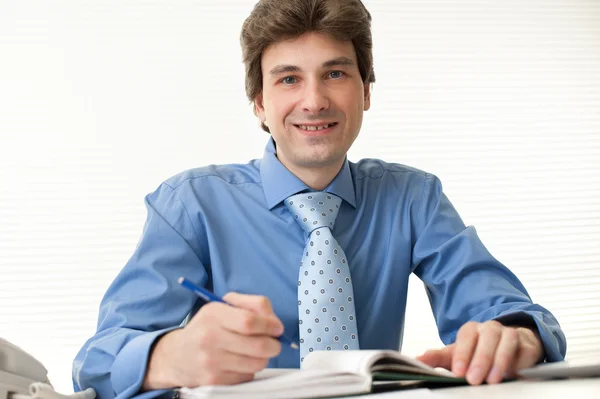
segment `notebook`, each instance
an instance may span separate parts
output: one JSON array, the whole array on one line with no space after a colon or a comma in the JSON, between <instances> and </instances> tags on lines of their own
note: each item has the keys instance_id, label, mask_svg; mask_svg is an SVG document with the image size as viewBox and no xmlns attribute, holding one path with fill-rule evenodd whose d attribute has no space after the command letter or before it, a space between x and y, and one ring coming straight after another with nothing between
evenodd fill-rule
<instances>
[{"instance_id":1,"label":"notebook","mask_svg":"<svg viewBox=\"0 0 600 399\"><path fill-rule=\"evenodd\" d=\"M256 374L255 379L251 382L227 386L205 386L194 388L179 388L179 396L183 399L219 398L227 399L231 398L260 399L268 398L293 399L327 397L368 393L374 391L401 388L421 384L426 382L436 384L466 384L465 379L456 377L447 370L435 369L415 359L402 355L399 351L381 350L358 350L354 351L315 351L306 356L301 369L268 369Z\"/></svg>"}]
</instances>

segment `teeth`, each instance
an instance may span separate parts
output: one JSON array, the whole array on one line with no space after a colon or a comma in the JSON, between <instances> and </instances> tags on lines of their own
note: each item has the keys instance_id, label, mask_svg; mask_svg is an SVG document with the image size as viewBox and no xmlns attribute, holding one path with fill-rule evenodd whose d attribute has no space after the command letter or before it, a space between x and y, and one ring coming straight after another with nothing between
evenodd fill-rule
<instances>
[{"instance_id":1,"label":"teeth","mask_svg":"<svg viewBox=\"0 0 600 399\"><path fill-rule=\"evenodd\" d=\"M334 123L330 123L330 124L319 126L312 126L302 125L298 125L298 127L304 130L311 131L315 131L324 129L330 127L334 125Z\"/></svg>"}]
</instances>

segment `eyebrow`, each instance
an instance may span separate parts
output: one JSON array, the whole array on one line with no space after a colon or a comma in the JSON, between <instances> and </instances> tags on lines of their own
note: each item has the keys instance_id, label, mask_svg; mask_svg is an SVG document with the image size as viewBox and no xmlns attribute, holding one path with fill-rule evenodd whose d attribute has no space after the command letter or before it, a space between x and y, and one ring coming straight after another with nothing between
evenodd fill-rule
<instances>
[{"instance_id":1,"label":"eyebrow","mask_svg":"<svg viewBox=\"0 0 600 399\"><path fill-rule=\"evenodd\" d=\"M350 58L343 56L326 61L322 65L323 68L328 68L334 66L351 66L355 64ZM270 75L277 75L285 73L296 72L300 72L301 68L294 65L290 65L282 64L274 67L269 71Z\"/></svg>"},{"instance_id":2,"label":"eyebrow","mask_svg":"<svg viewBox=\"0 0 600 399\"><path fill-rule=\"evenodd\" d=\"M351 59L347 57L341 56L328 61L322 64L322 67L325 68L335 66L352 66L355 64L354 63Z\"/></svg>"}]
</instances>

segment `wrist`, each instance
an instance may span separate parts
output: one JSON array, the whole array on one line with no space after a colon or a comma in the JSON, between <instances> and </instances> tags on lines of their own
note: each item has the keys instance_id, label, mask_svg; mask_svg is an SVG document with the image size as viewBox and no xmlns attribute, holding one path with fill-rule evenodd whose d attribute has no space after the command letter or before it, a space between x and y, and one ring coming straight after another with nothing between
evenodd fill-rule
<instances>
[{"instance_id":1,"label":"wrist","mask_svg":"<svg viewBox=\"0 0 600 399\"><path fill-rule=\"evenodd\" d=\"M530 327L514 326L518 330L523 330L524 333L533 335L533 339L536 343L536 347L538 350L539 355L536 361L536 364L545 361L546 357L545 348L537 327Z\"/></svg>"},{"instance_id":2,"label":"wrist","mask_svg":"<svg viewBox=\"0 0 600 399\"><path fill-rule=\"evenodd\" d=\"M170 389L178 386L174 375L172 375L174 369L171 365L171 354L175 352L173 345L177 340L177 336L181 333L181 329L176 329L165 334L157 339L151 348L147 364L146 372L142 386L142 391L146 391L160 389Z\"/></svg>"}]
</instances>

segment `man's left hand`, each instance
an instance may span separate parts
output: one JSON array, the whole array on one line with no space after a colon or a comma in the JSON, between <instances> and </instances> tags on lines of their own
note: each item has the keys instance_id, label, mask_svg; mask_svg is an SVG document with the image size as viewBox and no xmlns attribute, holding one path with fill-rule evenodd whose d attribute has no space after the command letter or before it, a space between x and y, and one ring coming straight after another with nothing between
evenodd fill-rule
<instances>
[{"instance_id":1,"label":"man's left hand","mask_svg":"<svg viewBox=\"0 0 600 399\"><path fill-rule=\"evenodd\" d=\"M539 334L531 329L523 327L507 327L496 321L488 321L483 323L473 322L468 322L459 329L455 343L438 350L430 350L421 355L417 359L433 367L442 367L452 371L457 377L465 377L468 383L472 385L480 385L484 380L489 384L500 383L505 376L513 376L516 370L529 367L539 362L544 357L544 350Z\"/></svg>"}]
</instances>

